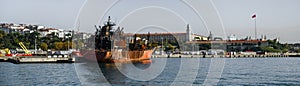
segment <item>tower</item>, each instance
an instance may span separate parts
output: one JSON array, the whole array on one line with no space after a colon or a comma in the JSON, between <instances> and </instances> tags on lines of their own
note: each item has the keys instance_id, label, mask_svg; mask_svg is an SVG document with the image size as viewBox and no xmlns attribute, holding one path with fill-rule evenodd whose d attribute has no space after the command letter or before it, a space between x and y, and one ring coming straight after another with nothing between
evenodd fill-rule
<instances>
[{"instance_id":1,"label":"tower","mask_svg":"<svg viewBox=\"0 0 300 86\"><path fill-rule=\"evenodd\" d=\"M186 31L186 41L192 41L192 35L189 24L187 24Z\"/></svg>"},{"instance_id":2,"label":"tower","mask_svg":"<svg viewBox=\"0 0 300 86\"><path fill-rule=\"evenodd\" d=\"M212 35L211 30L208 37L208 40L213 40L213 33Z\"/></svg>"}]
</instances>

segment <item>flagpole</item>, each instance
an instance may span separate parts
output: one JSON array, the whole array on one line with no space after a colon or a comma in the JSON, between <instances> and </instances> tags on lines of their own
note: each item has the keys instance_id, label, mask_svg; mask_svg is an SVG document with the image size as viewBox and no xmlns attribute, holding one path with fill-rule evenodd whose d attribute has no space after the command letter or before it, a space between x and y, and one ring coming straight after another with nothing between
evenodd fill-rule
<instances>
[{"instance_id":1,"label":"flagpole","mask_svg":"<svg viewBox=\"0 0 300 86\"><path fill-rule=\"evenodd\" d=\"M255 25L254 24L255 28L254 26L255 32L255 39L257 39L257 33L256 20L256 14L255 12L252 16L252 19L254 19Z\"/></svg>"},{"instance_id":2,"label":"flagpole","mask_svg":"<svg viewBox=\"0 0 300 86\"><path fill-rule=\"evenodd\" d=\"M257 34L256 21L256 17L254 21L255 21L255 39L257 39Z\"/></svg>"}]
</instances>

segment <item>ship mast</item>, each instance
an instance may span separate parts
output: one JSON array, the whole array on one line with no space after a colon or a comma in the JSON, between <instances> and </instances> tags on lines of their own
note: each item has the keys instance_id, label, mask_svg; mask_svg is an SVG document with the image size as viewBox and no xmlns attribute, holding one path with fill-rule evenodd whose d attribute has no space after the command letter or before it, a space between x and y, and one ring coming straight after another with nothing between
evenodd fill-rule
<instances>
[{"instance_id":1,"label":"ship mast","mask_svg":"<svg viewBox=\"0 0 300 86\"><path fill-rule=\"evenodd\" d=\"M104 26L101 27L100 25L98 29L95 25L96 30L97 30L95 34L96 35L95 39L95 43L96 45L95 49L103 50L107 50L109 51L111 50L112 36L114 32L113 27L114 26L116 25L112 22L111 23L111 19L109 15L108 20L104 25Z\"/></svg>"}]
</instances>

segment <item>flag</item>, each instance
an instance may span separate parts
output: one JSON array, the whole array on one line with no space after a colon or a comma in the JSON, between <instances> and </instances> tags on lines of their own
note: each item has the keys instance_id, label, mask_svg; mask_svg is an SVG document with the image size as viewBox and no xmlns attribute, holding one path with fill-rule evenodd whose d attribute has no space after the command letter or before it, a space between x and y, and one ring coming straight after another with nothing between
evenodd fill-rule
<instances>
[{"instance_id":1,"label":"flag","mask_svg":"<svg viewBox=\"0 0 300 86\"><path fill-rule=\"evenodd\" d=\"M255 13L252 15L252 19L255 19L256 18L256 14Z\"/></svg>"}]
</instances>

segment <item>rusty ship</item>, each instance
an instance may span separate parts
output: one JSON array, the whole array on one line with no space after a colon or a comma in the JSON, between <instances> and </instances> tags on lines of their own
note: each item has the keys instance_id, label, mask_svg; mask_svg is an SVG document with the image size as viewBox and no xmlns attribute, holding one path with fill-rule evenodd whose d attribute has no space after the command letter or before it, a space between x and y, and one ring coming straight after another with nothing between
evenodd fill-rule
<instances>
[{"instance_id":1,"label":"rusty ship","mask_svg":"<svg viewBox=\"0 0 300 86\"><path fill-rule=\"evenodd\" d=\"M150 58L152 54L155 49L155 47L153 47L149 46L149 42L150 34L149 32L147 38L140 38L136 36L138 35L131 35L129 36L124 34L123 29L125 28L120 29L120 27L114 30L114 26L116 26L116 24L112 22L110 17L109 15L108 19L103 26L97 26L95 25L96 30L94 40L95 41L94 45L94 49L90 50L84 50L82 51L83 55L83 58L85 58L88 60L92 61L96 60L100 63L104 63L127 62L132 62L136 63L137 62L146 63L150 63L152 62Z\"/></svg>"}]
</instances>

